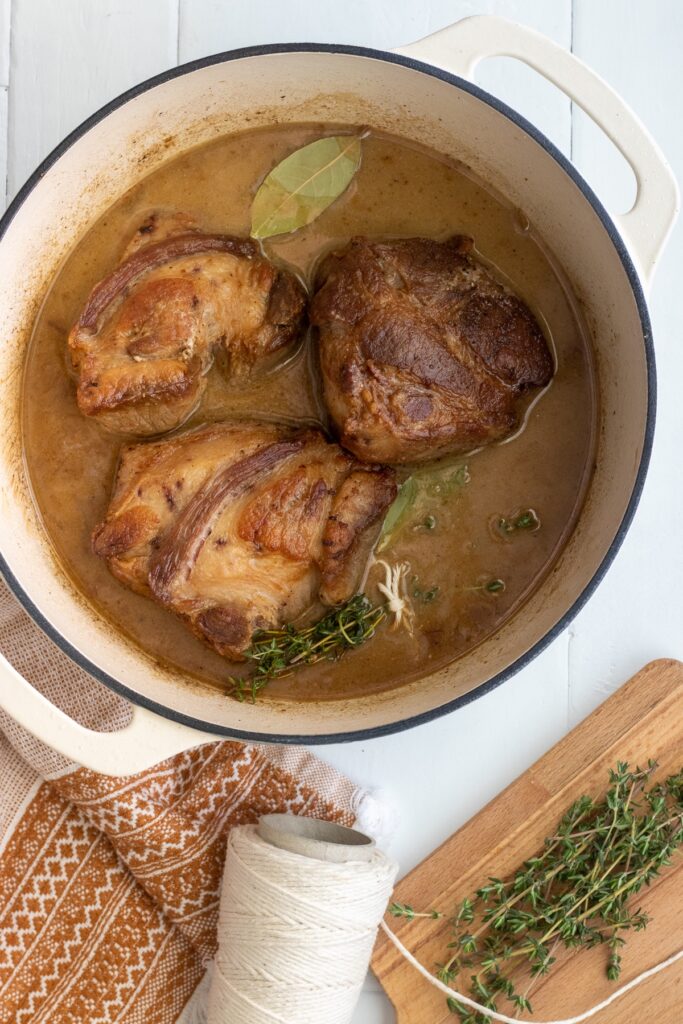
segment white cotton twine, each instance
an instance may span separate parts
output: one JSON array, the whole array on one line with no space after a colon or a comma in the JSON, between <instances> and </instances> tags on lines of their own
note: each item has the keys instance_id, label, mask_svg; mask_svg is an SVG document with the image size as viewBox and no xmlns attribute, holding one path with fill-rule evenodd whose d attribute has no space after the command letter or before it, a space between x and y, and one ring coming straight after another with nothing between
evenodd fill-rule
<instances>
[{"instance_id":1,"label":"white cotton twine","mask_svg":"<svg viewBox=\"0 0 683 1024\"><path fill-rule=\"evenodd\" d=\"M481 1012L491 1020L500 1022L500 1024L579 1024L591 1018L647 979L659 973L683 957L683 949L645 971L612 993L605 1000L576 1016L559 1020L542 1022L522 1020L518 1017L513 1018L485 1007L477 1002L453 989L428 972L410 952L383 921L381 928L403 957L428 981L446 995L454 998L471 1009Z\"/></svg>"},{"instance_id":2,"label":"white cotton twine","mask_svg":"<svg viewBox=\"0 0 683 1024\"><path fill-rule=\"evenodd\" d=\"M382 920L395 881L397 866L376 848L367 861L332 863L293 853L270 844L258 834L256 826L242 826L230 832L219 914L219 949L216 957L209 1000L207 1024L349 1024L365 977L379 925L403 957L434 987L500 1024L582 1024L635 987L683 958L683 949L632 979L598 1004L576 1016L549 1022L523 1021L489 1009L447 985L430 973L410 952Z\"/></svg>"},{"instance_id":3,"label":"white cotton twine","mask_svg":"<svg viewBox=\"0 0 683 1024\"><path fill-rule=\"evenodd\" d=\"M379 925L392 891L398 867L375 847L367 862L330 863L280 849L262 839L255 826L243 826L230 831L218 923L219 945L209 999L207 1024L349 1024L365 977Z\"/></svg>"}]
</instances>

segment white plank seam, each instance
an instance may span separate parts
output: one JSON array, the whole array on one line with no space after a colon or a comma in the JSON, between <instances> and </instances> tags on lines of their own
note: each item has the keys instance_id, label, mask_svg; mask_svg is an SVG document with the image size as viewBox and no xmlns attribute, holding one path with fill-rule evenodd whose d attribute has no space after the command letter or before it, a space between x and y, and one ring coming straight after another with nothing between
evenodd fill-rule
<instances>
[{"instance_id":1,"label":"white plank seam","mask_svg":"<svg viewBox=\"0 0 683 1024\"><path fill-rule=\"evenodd\" d=\"M3 86L2 107L0 115L0 125L2 129L2 137L0 141L0 173L2 209L6 208L9 197L9 113L10 104L9 99L10 90L12 43L13 36L12 27L12 9L11 0L7 0L3 29L8 34L3 46L6 75L6 82Z\"/></svg>"}]
</instances>

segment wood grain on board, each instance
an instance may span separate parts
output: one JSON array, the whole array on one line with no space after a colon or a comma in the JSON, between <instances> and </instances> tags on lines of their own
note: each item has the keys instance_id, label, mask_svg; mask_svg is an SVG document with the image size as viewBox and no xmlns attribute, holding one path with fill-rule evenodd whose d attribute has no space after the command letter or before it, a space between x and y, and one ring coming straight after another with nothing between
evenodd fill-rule
<instances>
[{"instance_id":1,"label":"wood grain on board","mask_svg":"<svg viewBox=\"0 0 683 1024\"><path fill-rule=\"evenodd\" d=\"M448 914L490 876L507 877L540 847L566 809L582 794L599 795L607 788L607 771L619 761L644 765L650 757L659 762L657 777L671 774L683 768L683 662L662 660L650 663L397 885L394 898L419 910L437 908ZM683 947L683 856L679 858L637 901L652 920L645 931L629 935L623 954L622 984ZM537 980L530 994L534 1020L559 1019L579 1014L604 999L616 986L605 978L606 948L557 952L558 960L548 977ZM435 1024L453 1020L442 994L423 980L381 933L373 957L372 968L395 1006L399 1024ZM683 961L636 988L594 1018L595 1024L623 1024L645 1020L665 1024L679 1024L683 1019ZM428 920L390 920L391 926L424 966L431 967L442 958L450 935L448 922Z\"/></svg>"}]
</instances>

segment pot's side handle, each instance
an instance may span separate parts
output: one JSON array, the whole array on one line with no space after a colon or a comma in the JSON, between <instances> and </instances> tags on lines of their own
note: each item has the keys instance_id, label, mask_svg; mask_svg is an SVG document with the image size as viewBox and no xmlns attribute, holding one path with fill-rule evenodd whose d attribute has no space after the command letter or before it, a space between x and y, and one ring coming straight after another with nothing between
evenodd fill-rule
<instances>
[{"instance_id":1,"label":"pot's side handle","mask_svg":"<svg viewBox=\"0 0 683 1024\"><path fill-rule=\"evenodd\" d=\"M502 18L484 15L466 18L396 52L433 65L470 79L478 63L485 58L495 56L511 56L526 63L559 88L591 117L614 143L633 169L637 182L637 196L631 211L615 218L643 280L649 282L657 260L675 220L679 207L679 195L676 180L664 156L641 122L613 89L578 58L538 32Z\"/></svg>"},{"instance_id":2,"label":"pot's side handle","mask_svg":"<svg viewBox=\"0 0 683 1024\"><path fill-rule=\"evenodd\" d=\"M115 776L131 775L148 768L173 755L203 743L216 741L218 736L199 731L157 715L139 706L133 706L132 719L126 727L116 732L104 733L91 730L74 721L39 692L0 655L0 707L34 736L74 762L104 775Z\"/></svg>"}]
</instances>

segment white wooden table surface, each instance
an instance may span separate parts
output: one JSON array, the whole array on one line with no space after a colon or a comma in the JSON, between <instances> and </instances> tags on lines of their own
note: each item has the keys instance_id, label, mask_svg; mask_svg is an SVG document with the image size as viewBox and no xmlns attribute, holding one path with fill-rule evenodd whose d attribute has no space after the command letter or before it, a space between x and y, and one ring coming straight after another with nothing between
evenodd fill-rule
<instances>
[{"instance_id":1,"label":"white wooden table surface","mask_svg":"<svg viewBox=\"0 0 683 1024\"><path fill-rule=\"evenodd\" d=\"M0 180L8 201L45 154L85 117L119 92L168 67L218 51L257 43L303 41L356 43L386 49L407 43L472 13L497 13L539 29L588 62L624 96L647 124L683 180L683 130L679 103L683 90L683 3L671 0L288 0L0 0ZM458 712L407 733L361 743L329 747L320 752L363 783L383 789L394 800L401 818L391 850L406 872L648 660L659 656L683 656L683 403L680 396L683 371L680 294L683 271L683 227L677 227L660 265L650 299L659 370L659 416L651 470L635 522L605 581L569 629L516 678ZM631 172L602 135L552 87L528 69L510 60L498 59L482 65L479 82L525 114L571 158L612 211L626 210L635 191ZM394 1017L390 1007L374 980L368 982L353 1024L388 1024Z\"/></svg>"}]
</instances>

